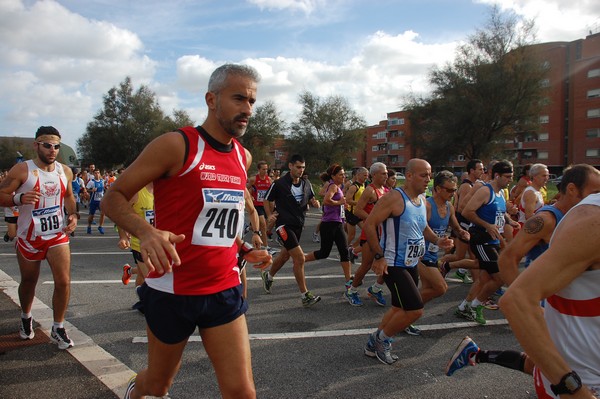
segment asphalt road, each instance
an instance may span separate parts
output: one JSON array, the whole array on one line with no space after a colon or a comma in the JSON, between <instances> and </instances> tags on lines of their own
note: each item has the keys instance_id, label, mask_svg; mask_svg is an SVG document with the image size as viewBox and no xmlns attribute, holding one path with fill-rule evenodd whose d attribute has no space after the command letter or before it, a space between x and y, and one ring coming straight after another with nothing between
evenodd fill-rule
<instances>
[{"instance_id":1,"label":"asphalt road","mask_svg":"<svg viewBox=\"0 0 600 399\"><path fill-rule=\"evenodd\" d=\"M309 289L323 300L311 308L303 308L289 262L277 276L270 295L263 293L259 271L249 268L248 292L250 308L247 317L251 339L253 370L259 398L535 398L532 378L518 372L491 365L479 365L459 371L451 378L444 375L445 364L462 338L468 334L484 349L520 349L500 311L486 311L486 317L498 325L479 326L456 318L453 313L455 307L467 293L468 286L456 281L449 281L449 289L445 296L427 304L424 316L417 324L424 330L421 337L409 336L403 333L396 337L392 351L401 358L396 364L388 366L363 355L367 334L376 327L385 311L367 298L365 290L375 277L367 275L364 288L360 293L366 305L360 308L352 307L342 298L344 279L335 248L328 259L305 265ZM92 236L85 234L85 223L81 223L72 242L72 291L67 320L119 363L134 371L142 369L146 363L145 324L143 315L129 308L136 300L134 285L124 286L120 280L122 264L132 261L131 254L117 249L117 235L110 222L105 225L106 234L101 236L95 228ZM196 335L187 346L181 369L169 393L172 398L214 398L220 396L212 367ZM20 280L13 245L2 243L0 247L0 268L15 280ZM36 296L50 307L53 287L50 270L44 262ZM300 244L306 252L317 249L318 244L312 243L311 236L318 219L309 218ZM120 393L127 380L120 377L120 387L115 392ZM2 220L0 232L4 233L5 228Z\"/></svg>"}]
</instances>

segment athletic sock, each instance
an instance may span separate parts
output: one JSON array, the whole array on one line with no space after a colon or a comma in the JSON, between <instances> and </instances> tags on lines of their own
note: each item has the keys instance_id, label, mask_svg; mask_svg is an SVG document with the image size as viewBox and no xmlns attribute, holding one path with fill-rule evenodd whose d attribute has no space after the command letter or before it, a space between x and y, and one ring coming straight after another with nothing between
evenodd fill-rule
<instances>
[{"instance_id":1,"label":"athletic sock","mask_svg":"<svg viewBox=\"0 0 600 399\"><path fill-rule=\"evenodd\" d=\"M58 322L54 321L53 324L54 331L55 330L59 328L64 328L63 322Z\"/></svg>"},{"instance_id":2,"label":"athletic sock","mask_svg":"<svg viewBox=\"0 0 600 399\"><path fill-rule=\"evenodd\" d=\"M372 286L374 292L379 292L383 290L383 286L377 283L374 283Z\"/></svg>"},{"instance_id":3,"label":"athletic sock","mask_svg":"<svg viewBox=\"0 0 600 399\"><path fill-rule=\"evenodd\" d=\"M32 317L32 315L31 311L27 313L21 313L21 318L24 319L28 319Z\"/></svg>"},{"instance_id":4,"label":"athletic sock","mask_svg":"<svg viewBox=\"0 0 600 399\"><path fill-rule=\"evenodd\" d=\"M392 337L387 336L384 332L383 330L379 330L379 332L377 336L381 341L389 340Z\"/></svg>"},{"instance_id":5,"label":"athletic sock","mask_svg":"<svg viewBox=\"0 0 600 399\"><path fill-rule=\"evenodd\" d=\"M458 308L460 311L464 311L466 306L471 306L471 302L464 299L458 307Z\"/></svg>"},{"instance_id":6,"label":"athletic sock","mask_svg":"<svg viewBox=\"0 0 600 399\"><path fill-rule=\"evenodd\" d=\"M480 305L482 305L482 301L481 303L477 298L472 301L472 307L475 308Z\"/></svg>"},{"instance_id":7,"label":"athletic sock","mask_svg":"<svg viewBox=\"0 0 600 399\"><path fill-rule=\"evenodd\" d=\"M527 355L525 353L512 350L497 351L491 350L479 350L475 357L475 361L478 363L490 363L499 365L511 369L523 372Z\"/></svg>"}]
</instances>

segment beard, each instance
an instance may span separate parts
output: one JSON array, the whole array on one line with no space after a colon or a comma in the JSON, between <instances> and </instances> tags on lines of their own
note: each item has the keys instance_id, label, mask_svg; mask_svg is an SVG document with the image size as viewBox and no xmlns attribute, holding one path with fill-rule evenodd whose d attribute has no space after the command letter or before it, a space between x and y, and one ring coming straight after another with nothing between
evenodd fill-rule
<instances>
[{"instance_id":1,"label":"beard","mask_svg":"<svg viewBox=\"0 0 600 399\"><path fill-rule=\"evenodd\" d=\"M56 157L56 155L54 160L50 160L50 158L46 155L42 153L42 152L38 150L38 159L43 163L47 165L50 165L55 162Z\"/></svg>"},{"instance_id":2,"label":"beard","mask_svg":"<svg viewBox=\"0 0 600 399\"><path fill-rule=\"evenodd\" d=\"M218 119L220 125L224 130L227 133L236 139L241 137L246 133L247 126L239 127L238 122L241 119L248 119L242 115L236 115L233 119L229 120L222 119Z\"/></svg>"}]
</instances>

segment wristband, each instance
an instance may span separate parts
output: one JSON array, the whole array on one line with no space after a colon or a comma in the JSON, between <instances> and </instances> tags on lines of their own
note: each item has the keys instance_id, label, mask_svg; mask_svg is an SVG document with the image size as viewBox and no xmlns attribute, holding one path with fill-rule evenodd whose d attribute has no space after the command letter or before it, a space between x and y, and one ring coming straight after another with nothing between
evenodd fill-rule
<instances>
[{"instance_id":1,"label":"wristband","mask_svg":"<svg viewBox=\"0 0 600 399\"><path fill-rule=\"evenodd\" d=\"M254 250L254 249L250 243L244 242L240 248L238 254L238 260L237 265L239 270L239 274L241 274L247 264L247 262L244 258L245 255Z\"/></svg>"},{"instance_id":2,"label":"wristband","mask_svg":"<svg viewBox=\"0 0 600 399\"><path fill-rule=\"evenodd\" d=\"M22 201L21 200L24 193L17 193L19 194L15 194L12 199L14 204L17 206L21 206L22 205Z\"/></svg>"},{"instance_id":3,"label":"wristband","mask_svg":"<svg viewBox=\"0 0 600 399\"><path fill-rule=\"evenodd\" d=\"M254 248L251 244L247 242L243 242L243 243L239 249L238 255L241 257L245 256L245 255L254 250Z\"/></svg>"}]
</instances>

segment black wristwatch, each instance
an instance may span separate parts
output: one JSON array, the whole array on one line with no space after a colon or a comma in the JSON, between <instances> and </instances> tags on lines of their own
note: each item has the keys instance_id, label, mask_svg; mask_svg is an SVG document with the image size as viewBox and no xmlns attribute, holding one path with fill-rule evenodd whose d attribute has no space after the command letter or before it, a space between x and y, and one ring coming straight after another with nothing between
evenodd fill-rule
<instances>
[{"instance_id":1,"label":"black wristwatch","mask_svg":"<svg viewBox=\"0 0 600 399\"><path fill-rule=\"evenodd\" d=\"M253 234L256 234L260 237L262 237L262 232L260 231L253 231Z\"/></svg>"},{"instance_id":2,"label":"black wristwatch","mask_svg":"<svg viewBox=\"0 0 600 399\"><path fill-rule=\"evenodd\" d=\"M384 255L381 253L377 253L374 255L374 259L377 260L384 258Z\"/></svg>"},{"instance_id":3,"label":"black wristwatch","mask_svg":"<svg viewBox=\"0 0 600 399\"><path fill-rule=\"evenodd\" d=\"M559 383L555 385L550 386L552 391L555 395L568 394L573 394L577 392L582 386L582 382L579 376L575 371L571 371L563 376Z\"/></svg>"}]
</instances>

